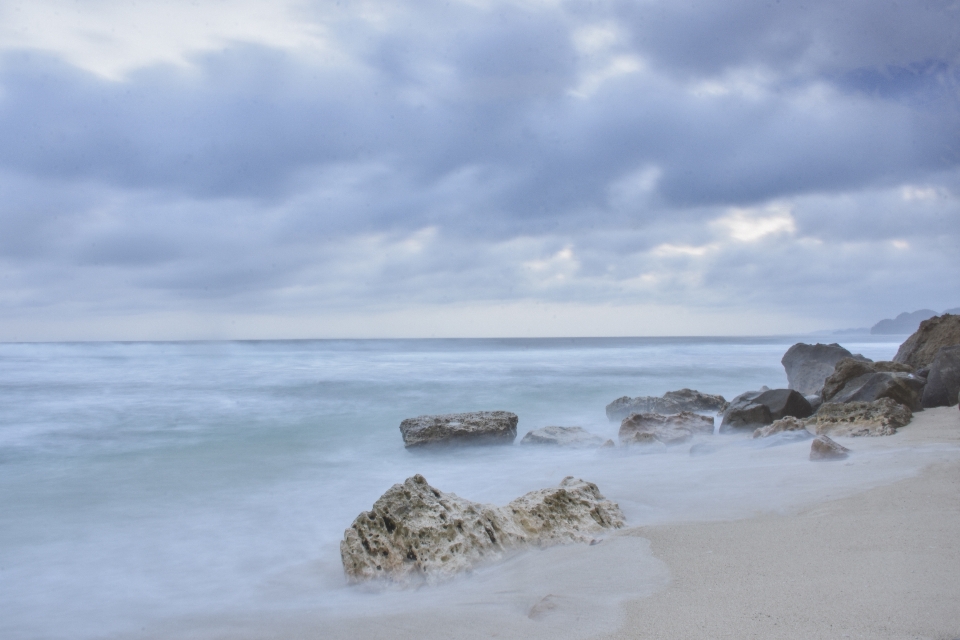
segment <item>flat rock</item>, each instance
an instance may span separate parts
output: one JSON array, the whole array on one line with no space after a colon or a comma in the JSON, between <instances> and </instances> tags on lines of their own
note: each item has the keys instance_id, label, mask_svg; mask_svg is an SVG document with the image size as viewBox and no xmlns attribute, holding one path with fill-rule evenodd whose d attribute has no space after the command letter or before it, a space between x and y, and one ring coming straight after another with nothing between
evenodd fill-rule
<instances>
[{"instance_id":1,"label":"flat rock","mask_svg":"<svg viewBox=\"0 0 960 640\"><path fill-rule=\"evenodd\" d=\"M721 431L736 429L755 429L770 424L779 419L789 416L800 418L806 418L812 414L813 410L808 401L798 391L790 389L770 389L764 388L759 391L746 392L733 400L723 416Z\"/></svg>"},{"instance_id":2,"label":"flat rock","mask_svg":"<svg viewBox=\"0 0 960 640\"><path fill-rule=\"evenodd\" d=\"M960 315L946 313L921 322L920 328L907 339L900 347L894 359L895 362L906 364L916 369L920 369L931 364L941 348L951 346L960 345Z\"/></svg>"},{"instance_id":3,"label":"flat rock","mask_svg":"<svg viewBox=\"0 0 960 640\"><path fill-rule=\"evenodd\" d=\"M679 413L683 411L721 411L726 407L727 403L723 396L717 395L705 394L695 390L685 388L665 393L662 397L646 396L632 398L625 396L617 399L606 406L606 413L610 421L620 420L634 413L656 413L664 415Z\"/></svg>"},{"instance_id":4,"label":"flat rock","mask_svg":"<svg viewBox=\"0 0 960 640\"><path fill-rule=\"evenodd\" d=\"M826 379L833 373L836 363L845 357L866 360L861 354L855 355L838 344L813 344L797 343L790 347L783 356L781 362L785 369L788 380L788 388L798 391L805 396L819 394Z\"/></svg>"},{"instance_id":5,"label":"flat rock","mask_svg":"<svg viewBox=\"0 0 960 640\"><path fill-rule=\"evenodd\" d=\"M843 436L881 436L892 435L900 428L909 423L912 418L912 411L907 407L889 398L883 398L872 402L824 403L821 407L811 425L816 434L829 434Z\"/></svg>"},{"instance_id":6,"label":"flat rock","mask_svg":"<svg viewBox=\"0 0 960 640\"><path fill-rule=\"evenodd\" d=\"M402 420L400 427L405 447L409 449L469 445L512 444L516 438L518 418L516 414L504 411L480 411L476 412L438 415L427 415Z\"/></svg>"},{"instance_id":7,"label":"flat rock","mask_svg":"<svg viewBox=\"0 0 960 640\"><path fill-rule=\"evenodd\" d=\"M377 578L399 583L436 582L477 566L501 559L509 552L527 547L542 547L578 542L589 543L599 532L624 526L624 517L617 504L603 497L596 485L573 477L566 477L558 487L530 492L502 507L474 502L432 488L420 474L390 488L375 502L371 511L361 513L345 532L340 547L344 571L349 582L359 582Z\"/></svg>"},{"instance_id":8,"label":"flat rock","mask_svg":"<svg viewBox=\"0 0 960 640\"><path fill-rule=\"evenodd\" d=\"M624 419L621 424L618 435L621 445L646 444L656 441L666 445L677 444L690 439L695 433L712 434L714 426L714 419L708 416L704 416L691 412L681 412L677 414L665 415L653 413L633 414Z\"/></svg>"},{"instance_id":9,"label":"flat rock","mask_svg":"<svg viewBox=\"0 0 960 640\"><path fill-rule=\"evenodd\" d=\"M809 459L812 461L829 460L838 460L847 458L851 450L837 443L827 436L821 435L812 440Z\"/></svg>"},{"instance_id":10,"label":"flat rock","mask_svg":"<svg viewBox=\"0 0 960 640\"><path fill-rule=\"evenodd\" d=\"M942 406L951 406L957 403L960 392L960 345L941 348L929 367L927 382L924 388L921 403L924 408L930 408Z\"/></svg>"},{"instance_id":11,"label":"flat rock","mask_svg":"<svg viewBox=\"0 0 960 640\"><path fill-rule=\"evenodd\" d=\"M775 421L769 425L756 429L753 434L753 438L765 438L779 433L791 431L806 431L806 422L798 418L792 416L788 416Z\"/></svg>"},{"instance_id":12,"label":"flat rock","mask_svg":"<svg viewBox=\"0 0 960 640\"><path fill-rule=\"evenodd\" d=\"M530 431L521 439L520 444L525 445L530 445L534 444L559 446L575 448L594 448L604 445L604 438L589 432L578 426L569 427L557 426L549 426Z\"/></svg>"}]
</instances>

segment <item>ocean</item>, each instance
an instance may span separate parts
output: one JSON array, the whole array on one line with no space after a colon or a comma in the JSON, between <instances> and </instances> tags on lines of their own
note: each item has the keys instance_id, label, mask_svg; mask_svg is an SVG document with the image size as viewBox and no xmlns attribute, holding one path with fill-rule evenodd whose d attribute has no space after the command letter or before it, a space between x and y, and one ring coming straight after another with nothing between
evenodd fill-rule
<instances>
[{"instance_id":1,"label":"ocean","mask_svg":"<svg viewBox=\"0 0 960 640\"><path fill-rule=\"evenodd\" d=\"M590 450L554 450L525 446L473 448L419 456L404 449L398 427L402 419L424 414L503 409L519 414L518 439L529 430L549 425L578 426L614 440L619 424L607 421L604 406L620 396L657 395L684 387L731 397L750 389L787 386L780 358L794 342L817 342L817 336L759 338L502 339L0 344L0 638L215 637L240 619L274 620L305 615L321 624L380 614L446 598L488 598L491 607L509 590L518 611L545 594L528 563L553 566L564 551L533 552L426 594L349 587L343 578L338 546L345 528L393 484L419 472L435 487L472 500L503 504L525 492L554 485L569 474L589 479L622 507L630 525L740 517L759 512L790 510L809 501L904 477L920 467L888 467L868 457L846 465L810 465L806 443L758 444L744 435L711 437L724 446L714 455L691 456L687 445L652 455ZM900 343L898 336L844 336L843 346L874 359L891 359ZM658 587L665 579L662 569L642 569L627 562L637 594ZM642 544L633 556L649 568L656 563ZM522 578L531 584L502 589L496 581Z\"/></svg>"}]
</instances>

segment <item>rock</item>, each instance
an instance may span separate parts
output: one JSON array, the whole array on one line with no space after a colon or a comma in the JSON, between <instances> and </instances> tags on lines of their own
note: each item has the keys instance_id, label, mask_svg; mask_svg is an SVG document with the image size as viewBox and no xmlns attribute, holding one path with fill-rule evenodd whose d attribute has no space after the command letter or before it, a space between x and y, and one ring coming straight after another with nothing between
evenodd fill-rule
<instances>
[{"instance_id":1,"label":"rock","mask_svg":"<svg viewBox=\"0 0 960 640\"><path fill-rule=\"evenodd\" d=\"M390 488L375 502L371 511L361 513L345 532L340 547L345 574L350 583L379 578L401 583L421 581L435 582L476 566L502 558L508 551L532 546L543 547L572 542L590 543L598 532L624 526L624 518L617 504L604 498L594 484L570 477L565 478L558 487L530 492L502 507L472 502L431 487L420 474Z\"/></svg>"},{"instance_id":2,"label":"rock","mask_svg":"<svg viewBox=\"0 0 960 640\"><path fill-rule=\"evenodd\" d=\"M826 460L837 460L847 458L850 450L837 443L825 435L819 435L812 441L809 459L813 461Z\"/></svg>"},{"instance_id":3,"label":"rock","mask_svg":"<svg viewBox=\"0 0 960 640\"><path fill-rule=\"evenodd\" d=\"M694 433L713 434L714 418L685 411L672 415L663 415L655 413L632 414L622 421L619 431L619 439L622 445L649 443L654 440L667 444L676 444L690 439Z\"/></svg>"},{"instance_id":4,"label":"rock","mask_svg":"<svg viewBox=\"0 0 960 640\"><path fill-rule=\"evenodd\" d=\"M838 344L819 344L812 345L798 342L788 349L781 361L788 377L788 388L798 391L805 396L819 394L826 379L833 373L836 363L845 357L866 360L861 354L855 355Z\"/></svg>"},{"instance_id":5,"label":"rock","mask_svg":"<svg viewBox=\"0 0 960 640\"><path fill-rule=\"evenodd\" d=\"M662 397L646 396L632 398L625 396L611 402L606 408L606 413L610 421L620 420L634 413L657 413L665 415L679 413L683 411L721 411L727 404L725 399L719 395L704 394L698 391L684 388L680 390L665 393Z\"/></svg>"},{"instance_id":6,"label":"rock","mask_svg":"<svg viewBox=\"0 0 960 640\"><path fill-rule=\"evenodd\" d=\"M604 439L577 426L571 427L549 426L530 431L521 439L520 445L538 444L579 448L598 447L604 443Z\"/></svg>"},{"instance_id":7,"label":"rock","mask_svg":"<svg viewBox=\"0 0 960 640\"><path fill-rule=\"evenodd\" d=\"M894 359L895 362L909 365L915 369L920 369L931 364L941 348L960 344L960 315L945 314L926 320L920 324L920 328L901 345Z\"/></svg>"},{"instance_id":8,"label":"rock","mask_svg":"<svg viewBox=\"0 0 960 640\"><path fill-rule=\"evenodd\" d=\"M606 449L615 448L616 446L613 440L612 439L608 439L602 444L600 448L602 449Z\"/></svg>"},{"instance_id":9,"label":"rock","mask_svg":"<svg viewBox=\"0 0 960 640\"><path fill-rule=\"evenodd\" d=\"M912 418L912 411L907 407L889 398L883 398L872 402L824 403L818 412L811 426L817 435L829 434L845 436L882 436L894 434L897 429L909 423Z\"/></svg>"},{"instance_id":10,"label":"rock","mask_svg":"<svg viewBox=\"0 0 960 640\"><path fill-rule=\"evenodd\" d=\"M870 374L881 373L909 374L914 371L911 366L895 362L885 361L872 362L858 360L850 358L844 358L838 362L833 373L826 379L821 394L824 402L837 401L837 396L844 392L849 395L852 391L845 392L849 384L854 380ZM922 380L917 377L915 382L904 382L910 387L922 386ZM865 398L859 397L855 400L869 401L877 398ZM862 386L866 379L857 384ZM875 384L881 379L875 379ZM908 397L912 394L907 392Z\"/></svg>"},{"instance_id":11,"label":"rock","mask_svg":"<svg viewBox=\"0 0 960 640\"><path fill-rule=\"evenodd\" d=\"M960 391L960 345L941 348L931 364L927 382L924 388L921 403L924 408L929 408L943 406L950 406L957 402Z\"/></svg>"},{"instance_id":12,"label":"rock","mask_svg":"<svg viewBox=\"0 0 960 640\"><path fill-rule=\"evenodd\" d=\"M512 444L516 437L518 418L516 414L503 411L481 411L477 412L439 415L426 415L403 420L400 428L406 448L441 447L455 445L463 445Z\"/></svg>"},{"instance_id":13,"label":"rock","mask_svg":"<svg viewBox=\"0 0 960 640\"><path fill-rule=\"evenodd\" d=\"M911 374L903 373L876 372L863 375L851 380L830 400L835 403L856 402L870 402L883 398L889 398L914 410L919 410L924 384L922 380Z\"/></svg>"},{"instance_id":14,"label":"rock","mask_svg":"<svg viewBox=\"0 0 960 640\"><path fill-rule=\"evenodd\" d=\"M788 416L775 421L769 425L756 429L753 434L753 438L765 438L782 432L791 431L806 431L806 423L802 420L792 416Z\"/></svg>"},{"instance_id":15,"label":"rock","mask_svg":"<svg viewBox=\"0 0 960 640\"><path fill-rule=\"evenodd\" d=\"M776 420L788 416L803 418L810 416L813 412L809 402L797 391L790 389L763 389L759 391L746 392L733 400L724 414L720 430L741 429L753 429L770 424Z\"/></svg>"},{"instance_id":16,"label":"rock","mask_svg":"<svg viewBox=\"0 0 960 640\"><path fill-rule=\"evenodd\" d=\"M804 397L808 402L810 404L811 408L814 413L818 410L821 405L823 401L819 394L814 394L812 395L805 395Z\"/></svg>"},{"instance_id":17,"label":"rock","mask_svg":"<svg viewBox=\"0 0 960 640\"><path fill-rule=\"evenodd\" d=\"M937 315L935 311L927 309L923 309L913 312L905 312L901 313L894 319L884 319L875 324L870 330L870 334L879 335L911 334L916 331L921 322Z\"/></svg>"}]
</instances>

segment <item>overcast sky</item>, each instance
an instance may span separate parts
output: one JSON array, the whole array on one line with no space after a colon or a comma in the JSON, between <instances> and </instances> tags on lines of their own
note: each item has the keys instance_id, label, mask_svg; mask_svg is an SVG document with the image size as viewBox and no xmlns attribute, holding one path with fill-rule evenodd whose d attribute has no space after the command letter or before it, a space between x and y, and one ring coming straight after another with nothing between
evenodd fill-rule
<instances>
[{"instance_id":1,"label":"overcast sky","mask_svg":"<svg viewBox=\"0 0 960 640\"><path fill-rule=\"evenodd\" d=\"M541 335L753 334L865 326L903 311L960 307L960 1L699 0L377 2L0 0L0 340Z\"/></svg>"}]
</instances>

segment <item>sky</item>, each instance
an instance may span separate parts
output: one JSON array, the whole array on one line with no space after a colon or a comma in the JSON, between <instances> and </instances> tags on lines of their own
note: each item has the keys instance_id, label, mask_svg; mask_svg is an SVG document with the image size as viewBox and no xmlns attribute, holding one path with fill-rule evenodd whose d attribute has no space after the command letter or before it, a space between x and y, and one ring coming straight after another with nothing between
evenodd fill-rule
<instances>
[{"instance_id":1,"label":"sky","mask_svg":"<svg viewBox=\"0 0 960 640\"><path fill-rule=\"evenodd\" d=\"M684 1L425 0L388 2L0 0L0 341L380 337L748 335L865 327L906 310L960 307L960 0Z\"/></svg>"}]
</instances>

